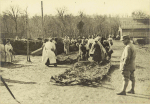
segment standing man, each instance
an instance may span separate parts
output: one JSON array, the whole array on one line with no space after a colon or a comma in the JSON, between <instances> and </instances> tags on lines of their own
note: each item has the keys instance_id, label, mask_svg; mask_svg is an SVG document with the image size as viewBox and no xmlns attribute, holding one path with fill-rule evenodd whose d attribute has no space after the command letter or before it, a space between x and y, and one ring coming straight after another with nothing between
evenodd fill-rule
<instances>
[{"instance_id":1,"label":"standing man","mask_svg":"<svg viewBox=\"0 0 150 104\"><path fill-rule=\"evenodd\" d=\"M85 39L82 39L82 41L79 46L79 55L80 57L79 61L82 60L87 60L87 51L86 46Z\"/></svg>"},{"instance_id":2,"label":"standing man","mask_svg":"<svg viewBox=\"0 0 150 104\"><path fill-rule=\"evenodd\" d=\"M119 95L126 95L126 88L127 88L129 80L131 80L132 84L132 86L131 90L127 92L128 93L130 93L134 94L135 92L134 93L135 81L134 73L135 69L135 63L136 53L135 48L131 42L130 44L130 39L128 35L124 36L123 35L123 40L122 40L124 44L125 46L126 44L126 46L122 54L122 55L120 63L120 69L122 70L122 74L124 79L123 89L122 92L116 94Z\"/></svg>"},{"instance_id":3,"label":"standing man","mask_svg":"<svg viewBox=\"0 0 150 104\"><path fill-rule=\"evenodd\" d=\"M65 36L65 39L63 40L64 46L64 50L67 55L69 53L69 49L70 41L68 36Z\"/></svg>"},{"instance_id":4,"label":"standing man","mask_svg":"<svg viewBox=\"0 0 150 104\"><path fill-rule=\"evenodd\" d=\"M112 46L113 44L113 40L111 35L110 34L108 39L107 39L110 45Z\"/></svg>"},{"instance_id":5,"label":"standing man","mask_svg":"<svg viewBox=\"0 0 150 104\"><path fill-rule=\"evenodd\" d=\"M5 49L2 39L0 39L0 62L2 65L5 61Z\"/></svg>"}]
</instances>

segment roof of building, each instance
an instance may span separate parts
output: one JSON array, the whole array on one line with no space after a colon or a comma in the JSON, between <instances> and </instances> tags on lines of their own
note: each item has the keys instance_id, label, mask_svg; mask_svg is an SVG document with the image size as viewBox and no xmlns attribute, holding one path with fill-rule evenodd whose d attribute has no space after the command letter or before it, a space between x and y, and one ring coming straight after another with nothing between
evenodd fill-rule
<instances>
[{"instance_id":1,"label":"roof of building","mask_svg":"<svg viewBox=\"0 0 150 104\"><path fill-rule=\"evenodd\" d=\"M150 22L149 24L150 20L150 19L140 19L126 18L120 18L121 28L124 29L150 29Z\"/></svg>"}]
</instances>

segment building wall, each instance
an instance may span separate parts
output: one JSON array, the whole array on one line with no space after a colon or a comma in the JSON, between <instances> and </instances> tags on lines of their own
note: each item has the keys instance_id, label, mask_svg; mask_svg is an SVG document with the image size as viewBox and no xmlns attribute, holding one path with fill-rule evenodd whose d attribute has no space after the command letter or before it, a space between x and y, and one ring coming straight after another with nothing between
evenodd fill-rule
<instances>
[{"instance_id":1,"label":"building wall","mask_svg":"<svg viewBox=\"0 0 150 104\"><path fill-rule=\"evenodd\" d=\"M128 35L132 38L150 38L149 34L150 32L150 30L148 29L132 29L134 30L130 29L122 29L122 35Z\"/></svg>"}]
</instances>

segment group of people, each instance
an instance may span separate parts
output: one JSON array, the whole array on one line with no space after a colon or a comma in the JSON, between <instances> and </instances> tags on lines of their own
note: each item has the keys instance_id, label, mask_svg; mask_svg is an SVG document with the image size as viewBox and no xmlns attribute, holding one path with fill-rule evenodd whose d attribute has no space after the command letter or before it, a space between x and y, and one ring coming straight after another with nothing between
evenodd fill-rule
<instances>
[{"instance_id":1,"label":"group of people","mask_svg":"<svg viewBox=\"0 0 150 104\"><path fill-rule=\"evenodd\" d=\"M89 36L88 38L82 37L81 39L80 35L77 39L73 38L70 40L71 39L67 36L66 35L63 41L64 45L64 51L67 55L69 52L69 48L70 44L75 44L79 49L79 55L78 60L89 60L87 59L91 60L92 58L92 60L97 62L99 63L104 60L107 58L105 57L109 58L107 57L111 58L111 54L113 53L111 46L113 45L112 39L110 34L108 39L106 39L103 37L101 37L97 35L98 36L94 35Z\"/></svg>"},{"instance_id":2,"label":"group of people","mask_svg":"<svg viewBox=\"0 0 150 104\"><path fill-rule=\"evenodd\" d=\"M11 64L13 60L13 53L14 53L12 45L11 46L9 38L6 42L6 44L4 45L2 40L0 40L0 59L1 63L4 63Z\"/></svg>"},{"instance_id":3,"label":"group of people","mask_svg":"<svg viewBox=\"0 0 150 104\"><path fill-rule=\"evenodd\" d=\"M111 47L113 44L111 36L110 35L108 39L104 39L104 38L99 36L95 37L89 36L89 39L83 38L85 37L81 38L79 37L77 40L73 39L72 42L73 42L78 46L79 50L79 59L81 60L85 59L86 60L91 60L95 61L99 63L106 59L107 57L110 58L111 58L111 53L112 55L113 51ZM136 53L135 48L131 42L130 43L130 38L127 34L127 36L123 36L122 40L123 42L126 46L122 54L121 60L120 63L120 69L122 73L124 79L123 90L119 93L116 94L121 95L126 95L126 89L130 79L132 83L132 85L131 90L127 92L133 94L135 93L134 89L135 85L135 79L134 75L135 67L135 63ZM48 38L50 39L45 39L45 41L42 47L43 48L42 57L42 61L43 61L45 65L49 66L50 64L54 64L52 65L57 66L56 57L57 53L56 48L56 41L52 38ZM11 63L13 59L13 48L11 44L10 45L10 40L7 40L5 45L4 45L2 40L0 40L0 61L2 62ZM69 51L70 40L68 36L66 36L63 42L64 42L64 50L68 55Z\"/></svg>"},{"instance_id":4,"label":"group of people","mask_svg":"<svg viewBox=\"0 0 150 104\"><path fill-rule=\"evenodd\" d=\"M64 52L67 54L69 54L69 50L70 50L69 48L71 44L75 44L76 47L78 47L79 53L78 60L91 60L95 61L99 63L107 58L108 55L110 59L111 57L112 51L111 47L112 43L111 35L108 39L108 40L103 39L102 37L98 36L94 38L93 36L89 36L89 38L88 39L84 37L81 38L80 36L76 39L73 38L70 40L69 36L65 36L63 40L64 48ZM56 41L52 38L51 38L47 40L46 39L42 47L43 49L42 56L42 60L45 64L45 65L49 66L50 64L54 64L54 66L57 66L56 59Z\"/></svg>"},{"instance_id":5,"label":"group of people","mask_svg":"<svg viewBox=\"0 0 150 104\"><path fill-rule=\"evenodd\" d=\"M80 38L77 39L77 41L75 41L79 46L79 56L81 60L83 59L87 60L87 59L91 60L90 59L99 63L102 62L108 58L111 58L111 53L112 55L113 51L111 47L113 45L113 41L111 36L110 35L108 39L102 38L104 37L97 36L94 38L93 36L89 36L89 39L87 39L83 37L82 39ZM130 79L131 83L132 81L131 87L131 91L130 89L127 93L135 94L134 88L135 86L135 78L134 74L135 70L135 65L136 51L134 46L131 42L129 35L124 35L122 38L122 40L125 46L124 50L121 57L120 66L121 73L123 77L123 88L121 92L116 94L119 95L126 95L126 89L128 85Z\"/></svg>"},{"instance_id":6,"label":"group of people","mask_svg":"<svg viewBox=\"0 0 150 104\"><path fill-rule=\"evenodd\" d=\"M90 35L88 40L87 40L84 38L82 39L80 44L79 45L79 60L84 60L95 61L99 63L104 61L105 60L109 60L111 57L111 53L112 55L113 51L111 47L113 43L110 35L108 39L104 39L103 37L98 36L94 38L91 36Z\"/></svg>"}]
</instances>

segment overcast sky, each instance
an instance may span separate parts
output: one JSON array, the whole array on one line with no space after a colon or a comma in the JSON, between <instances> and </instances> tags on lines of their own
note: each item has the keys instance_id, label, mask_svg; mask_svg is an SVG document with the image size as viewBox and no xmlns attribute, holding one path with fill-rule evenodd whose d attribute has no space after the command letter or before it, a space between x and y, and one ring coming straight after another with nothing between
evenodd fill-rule
<instances>
[{"instance_id":1,"label":"overcast sky","mask_svg":"<svg viewBox=\"0 0 150 104\"><path fill-rule=\"evenodd\" d=\"M57 14L56 8L60 8L65 7L67 8L67 13L71 13L74 15L78 15L79 10L80 11L83 11L84 13L89 15L98 14L106 14L117 15L115 14L124 15L131 15L132 12L136 10L141 10L147 13L148 14L150 14L150 0L0 0L0 13L2 14L3 11L8 10L11 5L13 6L18 5L21 9L25 9L27 7L29 8L27 9L30 16L37 15L41 15L41 1L43 1L43 8L44 14L48 14L55 15Z\"/></svg>"}]
</instances>

